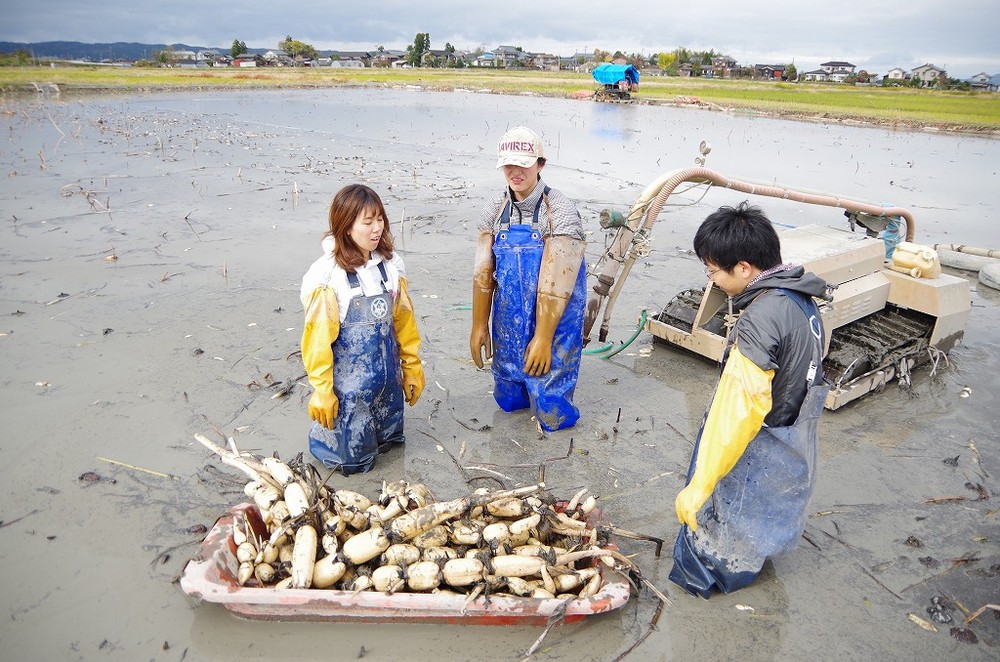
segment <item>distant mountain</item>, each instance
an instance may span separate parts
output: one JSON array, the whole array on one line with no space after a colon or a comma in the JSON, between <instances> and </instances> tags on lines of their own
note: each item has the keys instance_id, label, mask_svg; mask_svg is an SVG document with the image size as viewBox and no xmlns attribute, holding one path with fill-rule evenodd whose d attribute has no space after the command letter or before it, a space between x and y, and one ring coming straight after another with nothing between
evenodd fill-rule
<instances>
[{"instance_id":1,"label":"distant mountain","mask_svg":"<svg viewBox=\"0 0 1000 662\"><path fill-rule=\"evenodd\" d=\"M133 61L153 58L157 52L170 48L174 50L187 50L196 52L204 50L213 50L226 54L230 52L231 44L223 47L192 46L184 44L149 44L129 42L101 43L86 43L67 41L54 41L31 43L0 42L0 53L10 53L20 50L27 51L37 58L50 58L98 61L108 60L113 61L122 60ZM248 52L263 54L269 49L252 49Z\"/></svg>"}]
</instances>

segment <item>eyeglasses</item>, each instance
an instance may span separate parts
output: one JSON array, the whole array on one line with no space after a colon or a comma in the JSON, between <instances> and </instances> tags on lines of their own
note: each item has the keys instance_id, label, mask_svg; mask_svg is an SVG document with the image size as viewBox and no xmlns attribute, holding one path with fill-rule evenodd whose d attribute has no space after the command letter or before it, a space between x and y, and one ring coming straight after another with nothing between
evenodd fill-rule
<instances>
[{"instance_id":1,"label":"eyeglasses","mask_svg":"<svg viewBox=\"0 0 1000 662\"><path fill-rule=\"evenodd\" d=\"M721 268L710 269L709 267L705 266L704 271L705 275L709 278L712 278L713 275L719 271L724 270L720 267Z\"/></svg>"}]
</instances>

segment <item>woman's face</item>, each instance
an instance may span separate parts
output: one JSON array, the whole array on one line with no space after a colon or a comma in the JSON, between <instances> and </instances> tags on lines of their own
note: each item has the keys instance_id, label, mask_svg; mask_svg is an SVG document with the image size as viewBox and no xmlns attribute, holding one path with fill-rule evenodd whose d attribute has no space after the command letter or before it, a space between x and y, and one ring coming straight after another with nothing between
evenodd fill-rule
<instances>
[{"instance_id":1,"label":"woman's face","mask_svg":"<svg viewBox=\"0 0 1000 662\"><path fill-rule=\"evenodd\" d=\"M366 209L359 214L350 229L349 236L360 249L366 253L369 259L378 246L384 229L385 219L374 210Z\"/></svg>"},{"instance_id":2,"label":"woman's face","mask_svg":"<svg viewBox=\"0 0 1000 662\"><path fill-rule=\"evenodd\" d=\"M502 168L507 183L514 195L515 200L520 201L528 197L531 193L538 181L538 177L541 167L537 162L531 166L526 168L514 165L504 165Z\"/></svg>"}]
</instances>

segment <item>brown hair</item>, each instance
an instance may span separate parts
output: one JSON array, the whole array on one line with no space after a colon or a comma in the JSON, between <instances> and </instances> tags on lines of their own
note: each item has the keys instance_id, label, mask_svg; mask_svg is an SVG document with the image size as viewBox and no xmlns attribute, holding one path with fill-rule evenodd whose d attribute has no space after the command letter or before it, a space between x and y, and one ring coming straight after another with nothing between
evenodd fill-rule
<instances>
[{"instance_id":1,"label":"brown hair","mask_svg":"<svg viewBox=\"0 0 1000 662\"><path fill-rule=\"evenodd\" d=\"M383 204L377 193L369 187L361 184L352 184L344 187L335 194L329 209L329 229L325 236L331 236L335 240L334 256L339 266L348 271L353 271L367 262L364 253L350 237L350 231L357 218L367 212L371 212L381 217L384 221L383 231L375 251L385 259L392 259L394 244Z\"/></svg>"}]
</instances>

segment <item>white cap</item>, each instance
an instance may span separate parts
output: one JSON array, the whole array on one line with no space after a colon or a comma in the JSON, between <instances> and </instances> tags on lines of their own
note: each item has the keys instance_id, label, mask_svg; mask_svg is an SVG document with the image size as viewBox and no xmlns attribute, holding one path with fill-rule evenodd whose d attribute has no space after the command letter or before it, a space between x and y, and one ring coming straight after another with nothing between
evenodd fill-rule
<instances>
[{"instance_id":1,"label":"white cap","mask_svg":"<svg viewBox=\"0 0 1000 662\"><path fill-rule=\"evenodd\" d=\"M544 158L544 148L541 138L531 130L522 126L518 126L509 130L499 141L497 149L497 168L507 165L513 165L526 168L535 164L538 158Z\"/></svg>"}]
</instances>

